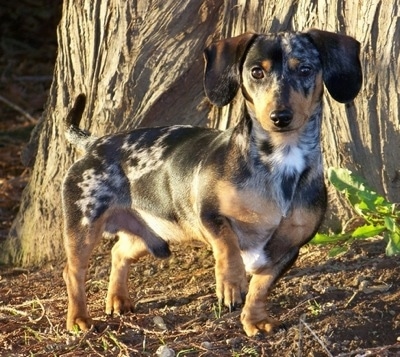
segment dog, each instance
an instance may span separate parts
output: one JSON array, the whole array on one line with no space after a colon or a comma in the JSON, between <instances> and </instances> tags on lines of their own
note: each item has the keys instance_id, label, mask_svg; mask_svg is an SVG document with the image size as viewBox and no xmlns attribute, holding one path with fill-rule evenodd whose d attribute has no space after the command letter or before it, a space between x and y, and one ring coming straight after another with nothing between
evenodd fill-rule
<instances>
[{"instance_id":1,"label":"dog","mask_svg":"<svg viewBox=\"0 0 400 357\"><path fill-rule=\"evenodd\" d=\"M327 205L320 141L323 90L324 86L336 101L343 103L352 101L361 89L362 75L359 57L360 43L349 36L313 29L305 32L285 32L274 34L247 33L213 43L205 49L204 89L211 103L220 106L228 105L239 92L244 96L245 109L238 125L223 131L207 128L184 126L145 128L96 138L78 127L85 108L85 95L79 95L65 121L66 139L86 153L68 171L63 183L62 198L65 226L65 246L67 261L63 274L68 294L67 329L89 329L94 323L88 313L85 289L85 279L91 253L105 232L117 235L118 240L112 249L112 263L106 305L106 314L121 314L132 311L127 284L130 265L149 252L160 259L170 256L169 244L199 240L211 246L215 260L216 296L228 307L242 306L241 321L247 336L272 333L283 326L281 322L269 316L266 310L267 297L273 285L292 265L298 257L299 249L314 236L322 221ZM249 284L247 274L252 275Z\"/></svg>"}]
</instances>

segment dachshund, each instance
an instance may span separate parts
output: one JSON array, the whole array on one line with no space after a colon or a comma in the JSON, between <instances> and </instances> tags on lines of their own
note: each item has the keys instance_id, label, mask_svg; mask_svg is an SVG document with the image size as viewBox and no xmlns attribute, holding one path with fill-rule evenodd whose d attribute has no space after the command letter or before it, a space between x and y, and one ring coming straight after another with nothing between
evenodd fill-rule
<instances>
[{"instance_id":1,"label":"dachshund","mask_svg":"<svg viewBox=\"0 0 400 357\"><path fill-rule=\"evenodd\" d=\"M118 235L118 240L112 248L112 262L106 305L106 314L121 314L132 311L128 288L129 267L147 253L166 259L170 254L170 244L199 240L211 246L215 260L216 294L220 302L231 308L242 305L241 322L247 336L273 332L282 326L281 322L269 316L266 310L267 297L274 284L292 265L298 257L300 247L314 236L322 221L327 205L320 140L322 113L322 99L324 87L337 102L346 103L352 101L360 90L363 79L359 57L360 43L348 36L312 29L305 32L285 32L273 34L247 33L213 43L205 49L204 89L210 102L218 106L228 105L238 93L242 93L245 103L242 117L234 127L224 130L180 125L150 128L139 128L130 132L113 134L98 138L78 127L85 108L85 94L78 96L64 123L68 141L84 151L84 155L70 167L63 182L62 201L65 226L65 246L67 261L63 274L68 294L67 329L89 329L94 323L88 313L85 286L88 263L93 250L104 234Z\"/></svg>"}]
</instances>

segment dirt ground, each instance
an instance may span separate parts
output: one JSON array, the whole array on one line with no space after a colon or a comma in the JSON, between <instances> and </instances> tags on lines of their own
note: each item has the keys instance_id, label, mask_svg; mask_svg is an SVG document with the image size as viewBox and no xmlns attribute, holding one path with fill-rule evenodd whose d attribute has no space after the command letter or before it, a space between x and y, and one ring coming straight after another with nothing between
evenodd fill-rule
<instances>
[{"instance_id":1,"label":"dirt ground","mask_svg":"<svg viewBox=\"0 0 400 357\"><path fill-rule=\"evenodd\" d=\"M113 242L105 240L92 259L87 284L89 308L93 317L102 322L100 330L83 333L65 331L65 319L67 303L66 290L61 276L63 263L55 263L36 270L6 267L0 267L0 356L261 356L400 356L400 288L399 257L385 257L384 244L378 237L373 240L356 242L346 254L335 258L327 258L328 247L305 246L296 264L273 289L266 306L272 315L282 320L288 329L271 336L250 339L244 334L239 321L240 310L229 312L218 306L214 292L215 288L213 260L211 252L203 247L177 248L171 259L163 261L148 257L133 267L130 279L131 297L135 304L135 313L120 317L105 317L104 307L110 264L109 252ZM0 102L0 241L4 240L17 211L22 190L29 176L29 171L20 164L19 156L33 126L43 109L51 82L52 67L56 53L55 30L59 8L53 0L32 1L24 0L16 4L2 5L0 12L1 43L4 54L0 60L0 95L12 103ZM23 111L16 110L11 104L19 106Z\"/></svg>"}]
</instances>

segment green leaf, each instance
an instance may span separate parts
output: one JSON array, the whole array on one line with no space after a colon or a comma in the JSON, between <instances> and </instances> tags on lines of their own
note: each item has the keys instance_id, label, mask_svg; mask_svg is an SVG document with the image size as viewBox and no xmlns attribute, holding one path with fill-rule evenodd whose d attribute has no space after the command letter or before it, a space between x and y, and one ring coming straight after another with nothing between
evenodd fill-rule
<instances>
[{"instance_id":1,"label":"green leaf","mask_svg":"<svg viewBox=\"0 0 400 357\"><path fill-rule=\"evenodd\" d=\"M354 174L350 170L339 168L331 168L328 169L328 177L330 181L335 187L338 190L346 195L350 202L356 209L357 213L364 215L365 213L374 212L374 213L382 211L390 212L392 204L383 197L367 186L366 181L362 178Z\"/></svg>"},{"instance_id":2,"label":"green leaf","mask_svg":"<svg viewBox=\"0 0 400 357\"><path fill-rule=\"evenodd\" d=\"M391 256L395 255L400 254L400 235L399 231L395 231L397 232L389 232L384 236L387 238L388 242L386 249L386 255Z\"/></svg>"},{"instance_id":3,"label":"green leaf","mask_svg":"<svg viewBox=\"0 0 400 357\"><path fill-rule=\"evenodd\" d=\"M338 246L340 247L335 247L330 250L328 254L329 257L333 257L346 253L348 251L348 247L346 246Z\"/></svg>"},{"instance_id":4,"label":"green leaf","mask_svg":"<svg viewBox=\"0 0 400 357\"><path fill-rule=\"evenodd\" d=\"M396 220L391 217L384 216L384 222L386 227L390 232L394 232L398 229L396 224Z\"/></svg>"},{"instance_id":5,"label":"green leaf","mask_svg":"<svg viewBox=\"0 0 400 357\"><path fill-rule=\"evenodd\" d=\"M354 208L356 214L363 218L366 223L362 226L357 228L353 231L330 235L318 233L311 241L312 244L328 244L345 242L357 239L362 239L372 237L384 233L385 240L387 241L386 255L400 254L400 227L398 226L400 221L400 212L397 205L390 202L370 188L369 188L364 179L355 175L350 170L339 168L328 168L328 179L336 189L344 194ZM329 253L330 256L335 256L344 252L347 250L346 246L341 246L332 249Z\"/></svg>"},{"instance_id":6,"label":"green leaf","mask_svg":"<svg viewBox=\"0 0 400 357\"><path fill-rule=\"evenodd\" d=\"M321 233L317 233L314 237L310 242L312 244L325 244L336 243L342 241L346 241L349 237L349 235L345 234L337 234L329 235Z\"/></svg>"},{"instance_id":7,"label":"green leaf","mask_svg":"<svg viewBox=\"0 0 400 357\"><path fill-rule=\"evenodd\" d=\"M330 167L328 170L328 176L329 180L335 187L339 191L343 192L347 197L352 205L356 204L359 200L356 192L364 190L364 183L360 180L354 179L351 171L346 169L338 168L334 168Z\"/></svg>"},{"instance_id":8,"label":"green leaf","mask_svg":"<svg viewBox=\"0 0 400 357\"><path fill-rule=\"evenodd\" d=\"M357 228L356 228L351 235L351 237L356 239L373 237L383 232L386 228L385 226L365 225L362 226Z\"/></svg>"}]
</instances>

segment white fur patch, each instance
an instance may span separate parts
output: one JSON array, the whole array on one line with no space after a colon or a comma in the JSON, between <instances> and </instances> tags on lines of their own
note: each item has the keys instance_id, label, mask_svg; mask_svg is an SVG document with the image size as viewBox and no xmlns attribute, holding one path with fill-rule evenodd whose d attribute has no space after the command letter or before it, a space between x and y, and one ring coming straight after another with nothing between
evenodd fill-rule
<instances>
[{"instance_id":1,"label":"white fur patch","mask_svg":"<svg viewBox=\"0 0 400 357\"><path fill-rule=\"evenodd\" d=\"M244 263L246 272L250 273L254 273L260 268L266 265L269 261L263 248L263 246L259 246L259 247L241 251L241 254L243 262Z\"/></svg>"},{"instance_id":2,"label":"white fur patch","mask_svg":"<svg viewBox=\"0 0 400 357\"><path fill-rule=\"evenodd\" d=\"M280 148L272 153L271 158L272 163L278 167L282 172L291 173L299 173L303 171L305 167L305 163L304 154L303 150L296 146L292 146L288 147L284 147Z\"/></svg>"},{"instance_id":3,"label":"white fur patch","mask_svg":"<svg viewBox=\"0 0 400 357\"><path fill-rule=\"evenodd\" d=\"M84 226L89 225L93 217L97 215L104 204L103 200L111 200L115 193L123 185L123 181L118 170L117 165L111 165L106 171L96 172L96 169L92 168L85 170L82 175L82 182L78 183L78 186L82 191L80 198L76 203L84 215L80 223Z\"/></svg>"},{"instance_id":4,"label":"white fur patch","mask_svg":"<svg viewBox=\"0 0 400 357\"><path fill-rule=\"evenodd\" d=\"M126 143L123 144L122 149L127 151L131 158L137 160L137 165L128 167L127 172L127 176L130 181L134 181L142 176L158 169L158 168L165 163L160 159L165 151L165 148L162 144L163 137L160 137L153 146L149 147L142 148L135 145L130 146Z\"/></svg>"}]
</instances>

